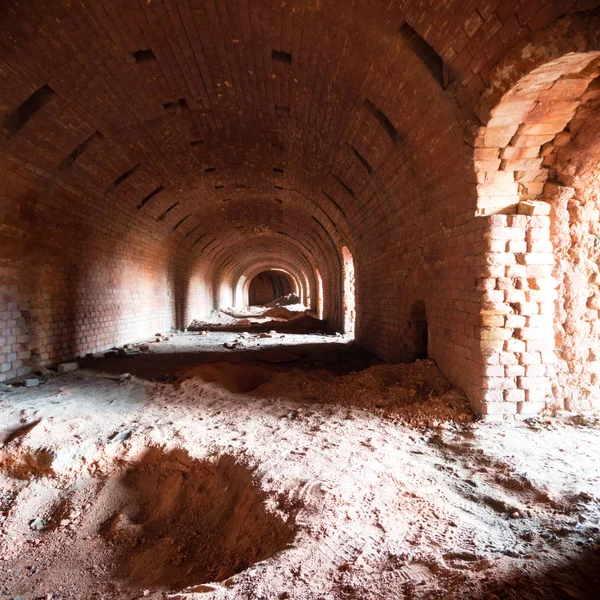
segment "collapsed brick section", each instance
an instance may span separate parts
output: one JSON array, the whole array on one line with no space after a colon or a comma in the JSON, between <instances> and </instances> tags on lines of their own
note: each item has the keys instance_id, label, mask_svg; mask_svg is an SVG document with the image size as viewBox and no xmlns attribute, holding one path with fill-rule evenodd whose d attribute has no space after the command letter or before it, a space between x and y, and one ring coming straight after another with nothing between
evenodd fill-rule
<instances>
[{"instance_id":1,"label":"collapsed brick section","mask_svg":"<svg viewBox=\"0 0 600 600\"><path fill-rule=\"evenodd\" d=\"M600 405L600 170L600 78L596 78L583 95L581 105L565 131L553 141L545 160L550 167L544 197L551 207L551 238L554 248L555 264L553 274L557 281L557 305L554 325L557 357L556 376L553 381L553 402L555 406L573 411L594 409Z\"/></svg>"},{"instance_id":2,"label":"collapsed brick section","mask_svg":"<svg viewBox=\"0 0 600 600\"><path fill-rule=\"evenodd\" d=\"M477 173L478 215L520 212L525 215L532 210L527 201L541 198L550 163L546 156L555 138L559 136L558 145L562 144L563 131L577 110L588 87L597 75L597 60L600 56L600 51L573 54L547 63L521 78L516 86L505 95L501 102L492 112L492 117L475 141L475 166Z\"/></svg>"}]
</instances>

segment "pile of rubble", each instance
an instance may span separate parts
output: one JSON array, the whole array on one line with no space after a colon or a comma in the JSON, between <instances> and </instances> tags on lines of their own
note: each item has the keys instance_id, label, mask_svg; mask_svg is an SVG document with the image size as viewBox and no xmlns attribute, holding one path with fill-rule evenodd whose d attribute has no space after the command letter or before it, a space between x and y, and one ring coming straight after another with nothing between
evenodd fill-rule
<instances>
[{"instance_id":1,"label":"pile of rubble","mask_svg":"<svg viewBox=\"0 0 600 600\"><path fill-rule=\"evenodd\" d=\"M134 356L141 353L150 352L150 344L155 343L160 343L168 341L171 335L159 332L154 335L154 341L144 342L130 343L119 346L100 354L90 354L86 355L86 358L99 358L97 357L111 358L123 356Z\"/></svg>"},{"instance_id":2,"label":"pile of rubble","mask_svg":"<svg viewBox=\"0 0 600 600\"><path fill-rule=\"evenodd\" d=\"M296 305L300 305L300 299L298 295L291 293L290 294L279 297L268 303L264 306L271 308L272 307L285 306Z\"/></svg>"},{"instance_id":3,"label":"pile of rubble","mask_svg":"<svg viewBox=\"0 0 600 600\"><path fill-rule=\"evenodd\" d=\"M282 397L297 397L317 403L329 403L334 402L338 405L373 410L394 420L416 427L446 429L453 423L472 422L473 414L465 395L446 380L434 361L424 359L410 364L388 364L376 365L359 371L336 377L322 371L304 372L296 371L281 373L261 388L261 394Z\"/></svg>"},{"instance_id":4,"label":"pile of rubble","mask_svg":"<svg viewBox=\"0 0 600 600\"><path fill-rule=\"evenodd\" d=\"M250 306L242 309L234 308L225 308L214 310L206 317L202 319L194 319L187 328L188 331L203 332L207 330L224 331L238 331L247 330L255 332L274 330L278 332L299 333L328 332L329 328L326 322L316 318L312 315L310 310L300 303L297 295L290 294L275 300L264 306Z\"/></svg>"},{"instance_id":5,"label":"pile of rubble","mask_svg":"<svg viewBox=\"0 0 600 600\"><path fill-rule=\"evenodd\" d=\"M12 391L15 387L25 387L32 388L44 384L49 380L57 376L66 374L76 370L80 367L77 362L59 363L55 368L40 367L35 369L29 374L13 379L6 383L0 384L0 393Z\"/></svg>"},{"instance_id":6,"label":"pile of rubble","mask_svg":"<svg viewBox=\"0 0 600 600\"><path fill-rule=\"evenodd\" d=\"M267 332L263 332L255 334L251 334L247 332L243 332L232 341L225 342L223 345L225 348L234 350L237 349L245 349L258 346L260 339L271 339L277 337L284 338L283 334L279 334L274 330Z\"/></svg>"}]
</instances>

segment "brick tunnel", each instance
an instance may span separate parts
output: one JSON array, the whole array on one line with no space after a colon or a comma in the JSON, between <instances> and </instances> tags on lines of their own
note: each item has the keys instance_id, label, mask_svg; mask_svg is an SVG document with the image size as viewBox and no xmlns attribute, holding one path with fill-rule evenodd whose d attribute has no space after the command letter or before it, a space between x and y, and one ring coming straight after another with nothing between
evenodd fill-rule
<instances>
[{"instance_id":1,"label":"brick tunnel","mask_svg":"<svg viewBox=\"0 0 600 600\"><path fill-rule=\"evenodd\" d=\"M121 9L110 2L70 9L60 3L8 4L3 8L2 112L2 381L21 375L36 365L49 365L151 334L154 329L179 327L232 299L239 277L261 261L293 271L306 288L313 310L322 301L324 319L335 329L344 329L342 247L349 247L356 263L356 342L386 361L410 361L420 354L413 305L426 306L429 355L451 381L465 390L476 410L485 414L535 412L550 398L554 379L553 318L559 313L548 277L555 261L548 214L561 183L554 161L559 151L582 163L581 168L570 166L577 201L591 207L597 199L597 169L580 161L582 139L571 134L596 122L598 89L598 13L582 11L593 2L549 3L543 7L487 3L469 9L449 5L436 17L434 7L346 8L314 1L273 7L259 3L243 8L163 2ZM590 353L598 353L597 308L581 308L591 326ZM597 384L596 359L578 358L590 386ZM585 404L592 392L569 394ZM316 281L316 269L322 278L322 299Z\"/></svg>"},{"instance_id":2,"label":"brick tunnel","mask_svg":"<svg viewBox=\"0 0 600 600\"><path fill-rule=\"evenodd\" d=\"M259 3L244 8L159 2L123 8L109 2L70 9L58 2L4 6L2 16L5 39L2 52L2 347L0 380L11 379L38 365L49 365L150 335L154 329L181 328L214 308L233 303L234 289L247 270L260 263L289 270L333 329L344 330L342 247L349 247L356 264L356 343L386 361L409 361L422 354L414 306L426 307L429 355L452 382L464 389L476 410L484 414L534 413L564 386L555 379L553 318L561 319L547 277L555 262L547 215L561 178L553 164L559 148L583 164L570 176L597 196L597 169L578 160L581 142L571 129L595 123L598 85L598 16L587 3L528 5L484 3L469 10L451 4L435 17L435 7L341 8L316 1L273 7ZM574 359L592 387L597 384L596 358ZM583 307L591 331L590 354L599 350L594 308ZM592 392L571 391L567 396L584 405L597 401Z\"/></svg>"},{"instance_id":3,"label":"brick tunnel","mask_svg":"<svg viewBox=\"0 0 600 600\"><path fill-rule=\"evenodd\" d=\"M548 414L595 412L600 405L600 2L589 0L362 1L324 0L180 0L8 1L0 3L0 385L19 385L59 366L124 352L133 345L180 335L213 318L249 324L253 308L286 299L322 325L318 335L361 354L362 366L430 365L483 421L517 421ZM264 341L276 335L265 324Z\"/></svg>"}]
</instances>

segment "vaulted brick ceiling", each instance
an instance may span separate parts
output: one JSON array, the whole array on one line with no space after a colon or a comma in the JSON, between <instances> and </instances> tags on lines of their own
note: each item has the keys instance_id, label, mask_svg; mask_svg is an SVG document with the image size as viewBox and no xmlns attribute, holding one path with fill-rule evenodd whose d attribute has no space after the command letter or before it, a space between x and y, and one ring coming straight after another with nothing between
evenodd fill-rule
<instances>
[{"instance_id":1,"label":"vaulted brick ceiling","mask_svg":"<svg viewBox=\"0 0 600 600\"><path fill-rule=\"evenodd\" d=\"M440 86L398 31L409 16L415 25L427 18L427 38L452 65L458 53L484 25L484 17L475 8L465 15L460 1L444 9L384 6L380 3L319 2L167 2L156 0L141 2L10 2L2 11L2 113L8 115L38 90L45 89L48 96L37 98L42 107L2 145L13 161L24 161L48 177L59 178L113 212L115 221L151 228L157 236L178 235L184 248L215 253L222 248L268 236L274 252L310 254L320 261L331 257L332 242L349 241L365 219L364 208L373 210L373 222L395 214L388 187L417 173L424 187L432 184L436 176L424 170L434 149L419 144L436 127L441 145L446 135L457 138L451 109ZM418 182L412 182L409 194L418 195ZM290 237L302 244L301 250L290 244Z\"/></svg>"}]
</instances>

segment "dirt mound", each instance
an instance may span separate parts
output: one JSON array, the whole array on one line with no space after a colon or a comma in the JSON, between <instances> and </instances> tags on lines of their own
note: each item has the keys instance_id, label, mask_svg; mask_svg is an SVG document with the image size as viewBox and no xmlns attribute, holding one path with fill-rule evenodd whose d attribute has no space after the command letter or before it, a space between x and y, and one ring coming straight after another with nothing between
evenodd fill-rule
<instances>
[{"instance_id":1,"label":"dirt mound","mask_svg":"<svg viewBox=\"0 0 600 600\"><path fill-rule=\"evenodd\" d=\"M188 329L190 331L199 331L204 330L212 326L224 326L238 323L238 319L220 310L212 310L210 314L203 319L195 319L189 324Z\"/></svg>"},{"instance_id":2,"label":"dirt mound","mask_svg":"<svg viewBox=\"0 0 600 600\"><path fill-rule=\"evenodd\" d=\"M46 448L39 448L34 451L19 452L15 453L9 452L4 456L0 457L0 470L17 479L26 480L33 478L53 475L52 463L55 457L54 452Z\"/></svg>"},{"instance_id":3,"label":"dirt mound","mask_svg":"<svg viewBox=\"0 0 600 600\"><path fill-rule=\"evenodd\" d=\"M330 329L327 322L316 318L308 314L303 314L290 320L288 324L291 331L329 331Z\"/></svg>"},{"instance_id":4,"label":"dirt mound","mask_svg":"<svg viewBox=\"0 0 600 600\"><path fill-rule=\"evenodd\" d=\"M186 372L180 381L199 378L204 382L214 387L222 388L232 393L246 393L255 389L270 379L273 375L273 373L261 367L242 364L234 364L226 362L220 362L218 363L203 365L197 367Z\"/></svg>"},{"instance_id":5,"label":"dirt mound","mask_svg":"<svg viewBox=\"0 0 600 600\"><path fill-rule=\"evenodd\" d=\"M35 427L40 423L40 419L33 421L33 422L11 428L7 428L0 431L0 447L7 445L13 441L18 439L26 435Z\"/></svg>"},{"instance_id":6,"label":"dirt mound","mask_svg":"<svg viewBox=\"0 0 600 600\"><path fill-rule=\"evenodd\" d=\"M262 313L254 313L243 318L242 312L228 313L221 311L213 311L215 314L201 320L193 320L188 327L188 331L220 331L241 332L245 331L257 333L262 331L266 332L273 330L283 333L309 333L320 332L325 334L332 333L331 327L324 321L311 316L305 308L300 305L292 305L288 307L277 307L269 309ZM292 310L299 306L302 310ZM236 313L236 317L231 315Z\"/></svg>"},{"instance_id":7,"label":"dirt mound","mask_svg":"<svg viewBox=\"0 0 600 600\"><path fill-rule=\"evenodd\" d=\"M290 294L279 297L270 302L265 305L267 307L274 307L292 305L299 304L300 300L299 296L291 292Z\"/></svg>"},{"instance_id":8,"label":"dirt mound","mask_svg":"<svg viewBox=\"0 0 600 600\"><path fill-rule=\"evenodd\" d=\"M224 308L220 309L220 312L231 317L235 319L260 319L265 310L264 307L258 306L248 306L250 307L235 309L237 308Z\"/></svg>"},{"instance_id":9,"label":"dirt mound","mask_svg":"<svg viewBox=\"0 0 600 600\"><path fill-rule=\"evenodd\" d=\"M176 590L209 582L222 581L258 562L267 559L286 547L294 539L295 527L265 509L265 498L248 467L235 461L233 457L224 455L215 463L193 460L183 451L164 452L158 449L150 449L140 461L129 469L122 478L122 505L102 526L100 532L104 539L120 550L117 574L135 587L154 587Z\"/></svg>"},{"instance_id":10,"label":"dirt mound","mask_svg":"<svg viewBox=\"0 0 600 600\"><path fill-rule=\"evenodd\" d=\"M263 313L263 316L272 319L283 319L287 320L299 317L301 313L296 312L288 309L282 306L279 306L272 308Z\"/></svg>"},{"instance_id":11,"label":"dirt mound","mask_svg":"<svg viewBox=\"0 0 600 600\"><path fill-rule=\"evenodd\" d=\"M270 393L282 396L287 394L293 396L296 390L301 386L303 398L319 402L333 402L343 405L371 409L378 409L402 421L415 426L430 426L435 423L453 420L460 421L470 421L474 417L468 401L462 392L452 386L444 377L432 360L418 360L411 364L378 365L356 372L332 378L319 372L301 375L285 373L276 377L261 387L261 393ZM298 381L298 377L302 377L303 381Z\"/></svg>"}]
</instances>

